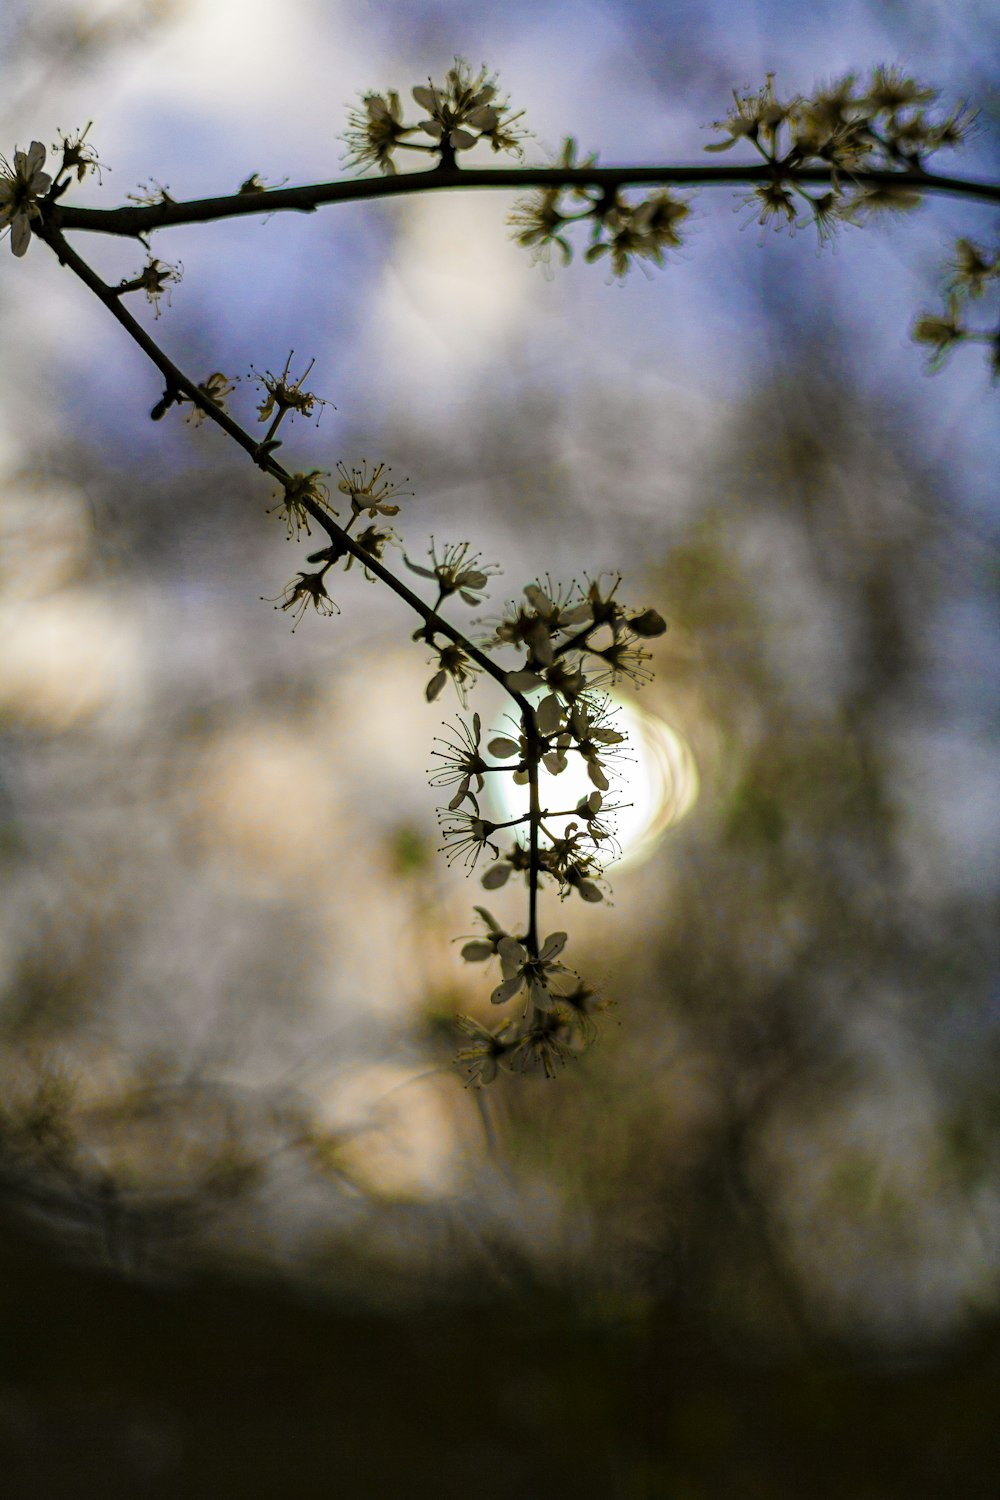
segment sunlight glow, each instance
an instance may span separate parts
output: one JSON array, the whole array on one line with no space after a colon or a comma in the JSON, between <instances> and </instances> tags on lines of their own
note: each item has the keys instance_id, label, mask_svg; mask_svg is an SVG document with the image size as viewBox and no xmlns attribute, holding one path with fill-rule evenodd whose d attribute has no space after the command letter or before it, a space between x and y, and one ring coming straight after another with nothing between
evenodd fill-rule
<instances>
[{"instance_id":1,"label":"sunlight glow","mask_svg":"<svg viewBox=\"0 0 1000 1500\"><path fill-rule=\"evenodd\" d=\"M603 795L605 809L619 809L604 820L613 827L622 854L612 862L617 870L640 864L649 857L667 829L677 824L694 807L699 791L697 768L688 743L664 720L636 704L612 698L616 711L615 726L628 737L622 754L607 766L611 789ZM570 809L595 789L580 756L574 756L564 772L556 778L543 769L539 781L542 806L562 810ZM498 775L491 778L491 807L488 814L499 821L523 815L528 810L528 788L515 785L512 777ZM555 833L561 834L571 818L553 817L545 820Z\"/></svg>"}]
</instances>

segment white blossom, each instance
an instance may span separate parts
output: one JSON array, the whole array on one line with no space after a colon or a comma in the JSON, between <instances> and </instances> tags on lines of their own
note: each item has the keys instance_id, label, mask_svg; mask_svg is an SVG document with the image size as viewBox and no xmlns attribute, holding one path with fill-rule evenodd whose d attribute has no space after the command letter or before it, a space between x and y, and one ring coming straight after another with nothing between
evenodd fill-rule
<instances>
[{"instance_id":1,"label":"white blossom","mask_svg":"<svg viewBox=\"0 0 1000 1500\"><path fill-rule=\"evenodd\" d=\"M31 221L42 216L38 200L47 193L51 185L51 176L42 170L46 157L46 150L40 142L33 140L27 152L15 150L13 169L1 158L0 163L6 170L0 177L0 228L10 227L12 252L19 257L26 253L31 237Z\"/></svg>"}]
</instances>

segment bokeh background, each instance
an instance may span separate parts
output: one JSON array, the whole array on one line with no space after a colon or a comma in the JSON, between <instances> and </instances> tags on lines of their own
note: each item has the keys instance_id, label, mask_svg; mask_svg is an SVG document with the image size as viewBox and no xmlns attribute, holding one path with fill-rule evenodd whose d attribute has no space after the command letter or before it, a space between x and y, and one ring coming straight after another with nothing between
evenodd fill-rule
<instances>
[{"instance_id":1,"label":"bokeh background","mask_svg":"<svg viewBox=\"0 0 1000 1500\"><path fill-rule=\"evenodd\" d=\"M1000 1241L998 1045L997 396L980 350L963 349L932 379L908 330L939 298L940 268L956 236L995 237L995 213L945 198L818 252L811 232L761 238L729 189L698 193L685 247L665 270L618 285L579 258L551 278L508 238L509 193L440 194L159 233L153 253L185 269L161 318L138 312L183 369L243 376L231 409L249 425L258 396L248 373L317 361L309 385L337 406L283 433L293 469L383 459L411 480L398 525L411 557L435 538L469 542L503 568L484 613L494 615L532 579L623 571L625 597L669 619L640 708L663 753L656 776L631 789L655 829L613 879L614 908L547 901L541 925L570 931L570 957L610 1000L594 1047L553 1080L527 1074L472 1092L453 1063L457 1013L487 1018L491 976L457 956L482 888L437 858L436 796L422 774L454 701L424 702L427 665L404 610L353 571L333 590L343 614L290 629L271 605L307 550L286 542L265 481L213 430L147 415L162 387L143 355L42 245L0 263L0 776L4 900L0 922L0 1449L13 1496L282 1494L566 1494L622 1497L994 1495ZM984 3L522 4L187 0L102 5L8 1L0 17L0 145L5 153L86 124L107 170L72 199L111 207L152 181L183 199L234 190L253 171L274 185L340 176L347 110L364 89L411 88L462 56L496 70L544 156L570 134L605 161L695 161L736 85L804 92L842 72L896 61L980 113L954 170L990 178L1000 171L996 12ZM141 269L139 246L77 234L74 242L110 282ZM509 889L486 902L513 926L522 901Z\"/></svg>"}]
</instances>

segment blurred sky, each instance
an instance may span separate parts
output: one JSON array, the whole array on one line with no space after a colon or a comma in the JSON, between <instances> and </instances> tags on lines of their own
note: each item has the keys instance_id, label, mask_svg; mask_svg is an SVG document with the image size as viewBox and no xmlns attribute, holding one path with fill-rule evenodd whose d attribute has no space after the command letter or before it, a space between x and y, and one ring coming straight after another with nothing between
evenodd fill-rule
<instances>
[{"instance_id":1,"label":"blurred sky","mask_svg":"<svg viewBox=\"0 0 1000 1500\"><path fill-rule=\"evenodd\" d=\"M470 408L526 385L566 388L597 373L610 383L649 378L667 398L675 447L708 441L735 393L796 349L771 347L777 308L783 341L827 330L830 360L897 398L910 438L947 471L959 503L988 512L998 450L991 390L975 352L961 350L945 380L928 381L908 335L916 310L935 301L939 263L958 232L985 233L991 216L981 206L939 199L905 222L843 235L836 249L817 254L812 234L770 236L763 255L756 226L739 230L738 198L725 188L699 194L687 246L665 272L608 287L602 269L575 264L550 284L505 234L510 195L485 193L326 209L317 215L194 227L156 236L155 252L187 269L159 335L216 369L278 368L290 347L317 360L315 385L339 405L318 442L324 454L346 429L372 436L412 419L455 451ZM151 6L8 5L2 22L17 65L0 110L3 137L21 145L94 120L91 138L113 170L72 194L73 202L114 204L153 178L177 197L200 197L233 188L254 169L271 182L323 180L340 175L345 112L364 89L396 86L403 93L460 54L495 70L536 137L529 151L556 150L567 133L607 161L696 161L734 86L758 86L772 69L780 92L808 91L814 82L881 60L899 62L940 88L946 101L969 97L984 112L980 134L941 168L988 176L996 164L996 96L982 70L996 24L988 6L928 4L704 4L380 5L299 0L163 0ZM9 347L19 347L19 395L10 392L8 444L54 396L91 441L108 435L163 453L164 429L133 421L134 406L155 400L156 380L98 307L36 252L4 272ZM53 57L52 35L78 13L95 30L105 16L121 28L117 42L87 60ZM84 246L109 279L135 270L138 247L92 238Z\"/></svg>"},{"instance_id":2,"label":"blurred sky","mask_svg":"<svg viewBox=\"0 0 1000 1500\"><path fill-rule=\"evenodd\" d=\"M849 701L865 646L854 647L855 575L823 577L823 517L809 536L768 513L769 457L797 429L800 370L852 387L851 428L825 472L872 556L915 515L977 545L996 536L997 397L979 350L960 349L933 380L908 333L919 310L939 304L939 268L959 233L989 241L995 216L979 205L941 199L886 227L844 233L834 249L741 226L738 194L700 191L685 246L665 270L610 286L601 264L544 272L507 237L508 193L439 194L165 231L152 252L186 270L161 318L134 300L135 313L196 379L216 369L244 377L231 409L252 426L250 371L317 362L309 385L337 407L287 430L283 459L293 470L384 458L413 483L400 523L412 552L426 535L469 540L506 568L491 608L545 567L562 576L626 567L644 605L647 582L722 496L742 560L766 604L779 705L773 723L740 735L709 724L696 748L725 792L767 729L779 736L803 706L820 719ZM144 918L129 938L133 971L108 980L109 1016L91 1039L95 1058L109 1037L133 1058L176 1036L246 1084L317 1069L346 1026L368 1072L349 1073L323 1101L332 1130L405 1081L419 1054L380 1055L400 1013L444 973L464 1001L482 976L454 978L454 950L420 949L430 907L413 914L380 834L427 817L436 800L420 779L443 708L428 708L397 604L351 574L337 621L309 620L295 640L259 596L277 594L300 550L285 546L256 473L234 485L226 441L210 429L147 420L160 380L97 302L36 243L22 261L0 245L0 461L13 481L43 474L44 506L11 481L3 495L8 552L29 582L2 606L8 660L0 666L0 693L48 743L13 739L10 774L37 857L7 918L11 952L47 901L58 916L53 849L87 877L113 868ZM9 1L0 15L0 151L85 125L108 171L69 194L74 203L113 206L151 180L181 199L233 191L251 173L299 184L343 175L341 130L360 93L438 79L456 53L492 69L533 132L538 160L570 134L605 162L696 162L734 87L759 87L770 69L782 95L885 60L980 108L980 132L940 170L997 176L996 9L985 4L524 4L339 4L308 0L181 0L97 6ZM922 635L918 714L902 711L879 727L898 758L900 891L971 900L996 878L995 597L962 574ZM413 1153L410 1115L383 1135L380 1180L429 1197L448 1188L456 1154L487 1170L431 1083L423 1150ZM699 869L694 859L634 877L616 911L570 912L596 957L619 930L640 954ZM855 1111L771 1142L791 1199L823 1159L823 1141L878 1137L884 1125L875 1084ZM924 1159L904 1144L931 1127L920 1066L899 1063L896 1120L915 1198ZM925 1232L943 1306L957 1306L989 1258L977 1239L961 1269L949 1268L942 1212ZM141 268L139 246L76 234L75 242L111 282ZM437 878L433 923L460 933L479 890ZM876 1055L901 1010L887 982L875 1021L833 998ZM314 992L284 965L310 900L304 952L323 974ZM952 1009L940 1026L973 1050L996 1020ZM719 692L755 694L752 669L738 682L740 633ZM724 932L714 890L705 904L705 950ZM551 1201L539 1186L530 1233L549 1236ZM98 534L106 573L88 581L84 562ZM266 1232L292 1237L285 1195ZM415 955L382 940L412 923ZM836 437L839 406L806 414ZM999 1214L993 1198L983 1209L995 1258ZM664 1057L677 1040L672 1022L654 1034ZM94 723L83 749L58 735ZM349 870L328 855L336 840L354 854ZM487 1208L500 1219L511 1204L499 1187ZM123 534L121 577L114 572L114 522ZM702 650L694 625L678 650ZM179 742L192 763L166 765Z\"/></svg>"},{"instance_id":3,"label":"blurred sky","mask_svg":"<svg viewBox=\"0 0 1000 1500\"><path fill-rule=\"evenodd\" d=\"M936 512L979 536L996 537L997 402L979 349L961 348L935 379L908 335L918 310L940 304L940 266L959 232L988 239L995 216L981 205L940 198L888 225L846 233L821 253L808 230L792 238L743 227L738 193L700 191L684 248L663 271L609 285L604 265L558 267L551 281L507 235L510 193L439 194L167 231L154 237L154 253L186 269L159 321L139 297L131 308L197 379L218 368L244 379L231 407L248 426L254 419L250 366L278 371L294 347L296 372L316 358L310 386L335 404L317 428L298 422L284 445L293 469L383 458L413 481L402 533L413 550L427 534L467 539L504 567L512 592L519 572L630 569L660 555L704 504L713 456L731 440L735 411L750 391L774 388L779 431L782 385L805 359L871 398L874 442L907 451L926 475ZM0 104L0 131L11 146L84 125L110 171L70 192L71 201L112 205L152 180L180 198L221 193L257 170L269 181L307 182L341 176L346 111L367 88L408 90L461 54L494 70L534 133L528 152L556 151L566 133L607 161L697 161L735 87L758 86L773 69L779 93L802 91L847 69L895 61L941 88L944 103L967 98L980 110L980 126L961 152L939 156L942 169L986 177L1000 170L1000 106L988 65L998 29L994 10L978 4L631 4L389 5L290 0L169 0L77 8L8 4L1 18L11 71ZM8 474L33 465L57 436L153 483L177 469L206 473L229 456L221 435L145 418L161 389L157 374L87 293L37 246L19 263L5 254L0 281L6 344L0 436ZM976 604L968 600L939 621L942 650L965 670L943 674L971 714L998 667ZM201 637L221 631L242 580L199 566L196 535L182 586L191 606L221 607ZM76 236L109 281L140 269L138 245ZM373 590L364 605L369 619L397 619L399 607ZM340 642L364 630L356 615L338 622Z\"/></svg>"}]
</instances>

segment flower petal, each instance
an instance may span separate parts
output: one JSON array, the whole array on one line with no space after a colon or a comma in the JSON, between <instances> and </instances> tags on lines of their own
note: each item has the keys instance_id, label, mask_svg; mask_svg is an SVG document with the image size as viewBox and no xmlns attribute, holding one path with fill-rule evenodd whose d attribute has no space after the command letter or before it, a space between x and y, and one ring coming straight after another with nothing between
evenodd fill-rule
<instances>
[{"instance_id":1,"label":"flower petal","mask_svg":"<svg viewBox=\"0 0 1000 1500\"><path fill-rule=\"evenodd\" d=\"M507 737L500 736L490 740L487 747L490 753L502 759L509 758L519 754L519 745Z\"/></svg>"},{"instance_id":2,"label":"flower petal","mask_svg":"<svg viewBox=\"0 0 1000 1500\"><path fill-rule=\"evenodd\" d=\"M470 780L469 776L465 776L460 783L458 790L447 804L449 812L457 810L470 792Z\"/></svg>"},{"instance_id":3,"label":"flower petal","mask_svg":"<svg viewBox=\"0 0 1000 1500\"><path fill-rule=\"evenodd\" d=\"M531 647L537 660L546 666L551 666L554 661L554 649L549 628L544 621L539 620L534 623L531 631L530 640Z\"/></svg>"},{"instance_id":4,"label":"flower petal","mask_svg":"<svg viewBox=\"0 0 1000 1500\"><path fill-rule=\"evenodd\" d=\"M644 637L653 637L666 633L667 625L662 616L654 609L650 608L629 620L629 626L635 634Z\"/></svg>"},{"instance_id":5,"label":"flower petal","mask_svg":"<svg viewBox=\"0 0 1000 1500\"><path fill-rule=\"evenodd\" d=\"M11 233L11 243L13 254L18 257L24 256L31 241L31 234L30 221L27 215L19 212L13 219Z\"/></svg>"},{"instance_id":6,"label":"flower petal","mask_svg":"<svg viewBox=\"0 0 1000 1500\"><path fill-rule=\"evenodd\" d=\"M519 973L511 978L505 980L492 991L491 998L491 1003L495 1005L504 1004L516 994L522 987L523 976Z\"/></svg>"},{"instance_id":7,"label":"flower petal","mask_svg":"<svg viewBox=\"0 0 1000 1500\"><path fill-rule=\"evenodd\" d=\"M533 672L524 670L507 673L506 686L516 692L526 692L544 686L543 679Z\"/></svg>"},{"instance_id":8,"label":"flower petal","mask_svg":"<svg viewBox=\"0 0 1000 1500\"><path fill-rule=\"evenodd\" d=\"M592 783L603 791L608 790L610 784L602 768L597 760L590 760L588 763L588 776Z\"/></svg>"},{"instance_id":9,"label":"flower petal","mask_svg":"<svg viewBox=\"0 0 1000 1500\"><path fill-rule=\"evenodd\" d=\"M506 935L498 942L498 952L506 979L512 976L514 972L520 972L527 960L527 952L522 943L510 935Z\"/></svg>"},{"instance_id":10,"label":"flower petal","mask_svg":"<svg viewBox=\"0 0 1000 1500\"><path fill-rule=\"evenodd\" d=\"M552 1006L552 997L545 983L536 976L532 975L528 980L527 988L530 998L538 1010L547 1011Z\"/></svg>"},{"instance_id":11,"label":"flower petal","mask_svg":"<svg viewBox=\"0 0 1000 1500\"><path fill-rule=\"evenodd\" d=\"M466 943L461 950L461 957L470 962L478 962L486 960L493 956L494 948L491 942L484 940L475 940Z\"/></svg>"},{"instance_id":12,"label":"flower petal","mask_svg":"<svg viewBox=\"0 0 1000 1500\"><path fill-rule=\"evenodd\" d=\"M524 587L523 592L534 609L541 614L551 614L554 608L552 601L539 584L530 584Z\"/></svg>"},{"instance_id":13,"label":"flower petal","mask_svg":"<svg viewBox=\"0 0 1000 1500\"><path fill-rule=\"evenodd\" d=\"M556 694L550 694L542 700L536 709L536 721L540 733L547 736L556 734L560 727L562 715L562 706Z\"/></svg>"}]
</instances>

